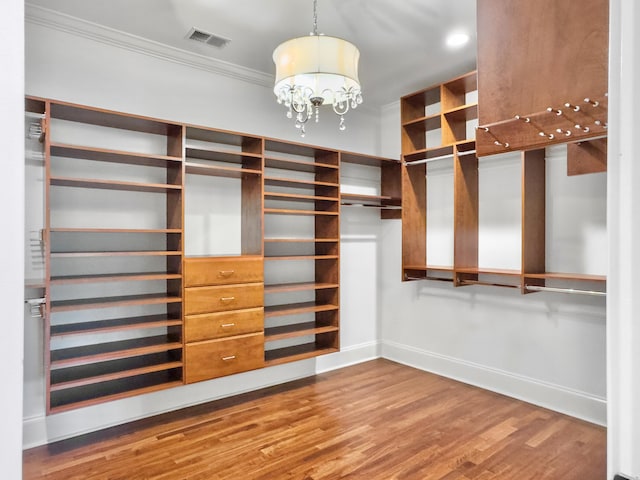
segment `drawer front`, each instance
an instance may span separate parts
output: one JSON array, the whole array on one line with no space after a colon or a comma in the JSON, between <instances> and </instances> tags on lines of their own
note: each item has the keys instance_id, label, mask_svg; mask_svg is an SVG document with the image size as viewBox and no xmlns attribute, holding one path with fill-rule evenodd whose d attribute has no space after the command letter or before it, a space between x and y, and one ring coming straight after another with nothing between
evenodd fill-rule
<instances>
[{"instance_id":1,"label":"drawer front","mask_svg":"<svg viewBox=\"0 0 640 480\"><path fill-rule=\"evenodd\" d=\"M205 257L201 258L186 258L184 265L184 281L186 287L213 285L220 285L246 283L256 283L263 282L263 261L261 257Z\"/></svg>"},{"instance_id":2,"label":"drawer front","mask_svg":"<svg viewBox=\"0 0 640 480\"><path fill-rule=\"evenodd\" d=\"M264 287L262 283L225 286L199 287L185 288L184 305L185 315L191 315L245 309L259 307L263 307L263 301Z\"/></svg>"},{"instance_id":3,"label":"drawer front","mask_svg":"<svg viewBox=\"0 0 640 480\"><path fill-rule=\"evenodd\" d=\"M241 310L228 312L194 315L185 316L185 342L193 342L259 332L263 331L264 319L264 308L255 308L253 309Z\"/></svg>"},{"instance_id":4,"label":"drawer front","mask_svg":"<svg viewBox=\"0 0 640 480\"><path fill-rule=\"evenodd\" d=\"M185 383L192 383L264 367L264 337L263 333L258 333L225 339L208 341L189 344L185 345Z\"/></svg>"}]
</instances>

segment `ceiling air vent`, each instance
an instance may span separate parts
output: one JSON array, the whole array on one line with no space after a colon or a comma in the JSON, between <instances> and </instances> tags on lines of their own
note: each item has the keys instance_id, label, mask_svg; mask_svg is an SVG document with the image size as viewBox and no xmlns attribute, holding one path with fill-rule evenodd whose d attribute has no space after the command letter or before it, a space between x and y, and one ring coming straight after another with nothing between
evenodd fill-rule
<instances>
[{"instance_id":1,"label":"ceiling air vent","mask_svg":"<svg viewBox=\"0 0 640 480\"><path fill-rule=\"evenodd\" d=\"M223 48L232 41L227 38L217 35L209 33L194 27L190 29L185 38L219 48Z\"/></svg>"}]
</instances>

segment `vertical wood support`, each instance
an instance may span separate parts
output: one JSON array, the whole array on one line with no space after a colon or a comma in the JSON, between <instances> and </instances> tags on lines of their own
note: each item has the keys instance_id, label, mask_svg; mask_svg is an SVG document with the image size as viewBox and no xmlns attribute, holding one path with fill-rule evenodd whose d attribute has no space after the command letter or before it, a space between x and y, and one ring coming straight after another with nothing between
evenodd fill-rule
<instances>
[{"instance_id":1,"label":"vertical wood support","mask_svg":"<svg viewBox=\"0 0 640 480\"><path fill-rule=\"evenodd\" d=\"M544 286L544 279L526 279L527 274L545 272L546 247L546 223L545 219L546 199L546 173L545 148L531 151L522 152L522 219L521 252L522 258L521 265L522 279L521 283L522 293L526 293L525 284Z\"/></svg>"}]
</instances>

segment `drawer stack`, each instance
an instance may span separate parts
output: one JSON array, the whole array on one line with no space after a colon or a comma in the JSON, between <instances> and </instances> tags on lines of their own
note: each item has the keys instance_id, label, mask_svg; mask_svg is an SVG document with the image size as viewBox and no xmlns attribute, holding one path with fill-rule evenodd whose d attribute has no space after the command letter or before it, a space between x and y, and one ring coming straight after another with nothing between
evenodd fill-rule
<instances>
[{"instance_id":1,"label":"drawer stack","mask_svg":"<svg viewBox=\"0 0 640 480\"><path fill-rule=\"evenodd\" d=\"M184 280L185 285L184 298L185 383L192 383L264 367L264 307L263 259L257 256L240 256L236 257L201 257L185 259Z\"/></svg>"}]
</instances>

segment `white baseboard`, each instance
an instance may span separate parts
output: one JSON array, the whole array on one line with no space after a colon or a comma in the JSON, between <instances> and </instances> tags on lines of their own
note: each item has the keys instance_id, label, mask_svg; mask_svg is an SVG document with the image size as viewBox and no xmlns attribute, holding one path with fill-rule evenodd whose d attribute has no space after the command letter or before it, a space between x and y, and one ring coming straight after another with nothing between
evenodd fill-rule
<instances>
[{"instance_id":1,"label":"white baseboard","mask_svg":"<svg viewBox=\"0 0 640 480\"><path fill-rule=\"evenodd\" d=\"M23 450L78 436L160 414L288 382L315 375L314 360L310 359L224 377L114 401L51 415L34 415L23 419Z\"/></svg>"},{"instance_id":2,"label":"white baseboard","mask_svg":"<svg viewBox=\"0 0 640 480\"><path fill-rule=\"evenodd\" d=\"M343 348L338 352L332 354L321 356L316 358L316 373L321 373L342 368L375 359L380 357L380 341L373 341Z\"/></svg>"},{"instance_id":3,"label":"white baseboard","mask_svg":"<svg viewBox=\"0 0 640 480\"><path fill-rule=\"evenodd\" d=\"M600 425L606 426L606 399L527 377L442 355L389 341L382 341L381 346L381 356L390 360L511 397Z\"/></svg>"}]
</instances>

